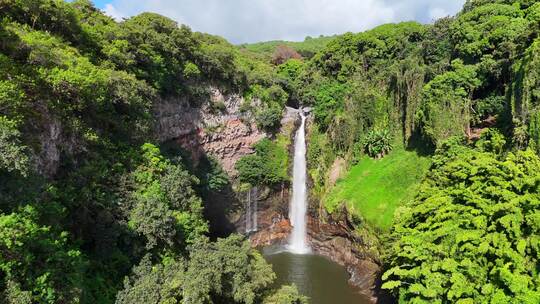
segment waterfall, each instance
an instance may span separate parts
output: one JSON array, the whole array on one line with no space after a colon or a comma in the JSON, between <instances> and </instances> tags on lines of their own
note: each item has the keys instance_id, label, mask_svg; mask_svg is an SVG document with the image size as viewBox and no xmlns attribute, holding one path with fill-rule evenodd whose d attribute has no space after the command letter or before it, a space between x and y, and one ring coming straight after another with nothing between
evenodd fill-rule
<instances>
[{"instance_id":1,"label":"waterfall","mask_svg":"<svg viewBox=\"0 0 540 304\"><path fill-rule=\"evenodd\" d=\"M247 193L246 204L245 225L246 223L245 231L246 233L250 233L251 231L251 220L252 216L251 207L251 188L250 188Z\"/></svg>"},{"instance_id":2,"label":"waterfall","mask_svg":"<svg viewBox=\"0 0 540 304\"><path fill-rule=\"evenodd\" d=\"M257 187L253 187L248 190L246 200L245 229L246 234L252 232L258 231L258 222L257 218L258 204L258 191Z\"/></svg>"},{"instance_id":3,"label":"waterfall","mask_svg":"<svg viewBox=\"0 0 540 304\"><path fill-rule=\"evenodd\" d=\"M252 220L252 231L257 231L258 229L257 213L258 209L258 188L256 187L254 187L254 196Z\"/></svg>"},{"instance_id":4,"label":"waterfall","mask_svg":"<svg viewBox=\"0 0 540 304\"><path fill-rule=\"evenodd\" d=\"M306 162L305 122L306 118L302 109L300 110L301 120L301 124L296 133L294 151L293 178L292 200L291 198L289 215L293 229L289 241L288 249L292 252L298 254L307 254L310 250L307 244L307 226L306 219L307 209Z\"/></svg>"}]
</instances>

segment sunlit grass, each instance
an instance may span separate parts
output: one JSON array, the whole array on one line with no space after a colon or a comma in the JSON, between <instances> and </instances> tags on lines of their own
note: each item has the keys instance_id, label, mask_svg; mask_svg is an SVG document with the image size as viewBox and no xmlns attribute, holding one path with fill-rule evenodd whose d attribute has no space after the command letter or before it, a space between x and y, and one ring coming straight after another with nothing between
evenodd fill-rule
<instances>
[{"instance_id":1,"label":"sunlit grass","mask_svg":"<svg viewBox=\"0 0 540 304\"><path fill-rule=\"evenodd\" d=\"M406 201L413 198L420 182L425 175L430 163L429 157L421 156L413 151L407 151L402 148L395 150L383 159L377 160L365 157L357 165L353 166L345 177L337 182L335 187L325 199L325 207L331 211L343 203L353 212L362 216L370 225L383 230L387 230L391 227L395 210Z\"/></svg>"}]
</instances>

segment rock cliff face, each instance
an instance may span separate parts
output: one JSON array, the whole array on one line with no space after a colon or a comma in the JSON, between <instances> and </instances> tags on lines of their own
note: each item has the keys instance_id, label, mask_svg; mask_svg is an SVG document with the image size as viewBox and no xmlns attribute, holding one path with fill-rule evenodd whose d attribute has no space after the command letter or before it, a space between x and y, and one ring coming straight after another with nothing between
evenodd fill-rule
<instances>
[{"instance_id":1,"label":"rock cliff face","mask_svg":"<svg viewBox=\"0 0 540 304\"><path fill-rule=\"evenodd\" d=\"M234 165L242 156L253 153L252 146L267 135L263 132L258 130L254 122L240 111L244 98L236 94L223 94L218 88L210 87L208 99L197 102L200 106L194 106L188 99L163 99L155 105L154 111L156 119L156 134L161 142L174 140L192 154L192 160L196 162L204 155L210 155L216 158L230 175L235 175Z\"/></svg>"},{"instance_id":2,"label":"rock cliff face","mask_svg":"<svg viewBox=\"0 0 540 304\"><path fill-rule=\"evenodd\" d=\"M36 149L32 149L32 159L36 161L34 164L38 173L45 177L52 178L57 174L62 157L68 155L72 156L85 150L84 143L74 135L66 132L61 120L50 113L45 109L38 108L38 112L41 117L40 124L33 125L28 132L37 135L36 142L38 142Z\"/></svg>"},{"instance_id":3,"label":"rock cliff face","mask_svg":"<svg viewBox=\"0 0 540 304\"><path fill-rule=\"evenodd\" d=\"M351 276L349 280L350 284L356 286L375 303L386 303L383 295L379 293L378 279L380 276L380 264L370 255L366 249L370 247L365 240L354 233L354 227L348 220L346 210L343 210L337 218L326 214L324 219L318 218L310 217L308 223L308 239L311 247L314 253L324 256L345 267Z\"/></svg>"},{"instance_id":4,"label":"rock cliff face","mask_svg":"<svg viewBox=\"0 0 540 304\"><path fill-rule=\"evenodd\" d=\"M289 190L287 187L283 187L281 191L276 189L267 189L259 192L263 195L257 198L259 200L258 221L258 227L257 231L251 232L249 238L253 247L262 247L275 244L285 244L286 240L292 229L292 227L288 219L288 210ZM245 218L238 221L237 224L240 232L244 232L243 228L245 227Z\"/></svg>"},{"instance_id":5,"label":"rock cliff face","mask_svg":"<svg viewBox=\"0 0 540 304\"><path fill-rule=\"evenodd\" d=\"M204 155L213 155L231 176L235 175L234 165L238 159L245 155L253 153L252 145L268 135L258 129L253 119L241 113L240 108L245 99L237 94L223 94L221 90L215 87L209 87L207 97L195 102L186 98L164 98L154 102L154 117L156 122L154 130L154 134L160 142L175 141L192 154L192 160L196 162ZM50 178L56 174L62 155L73 155L84 150L84 144L74 136L66 132L61 120L50 113L45 109L37 109L41 116L41 125L35 126L29 132L38 136L37 141L41 144L32 152L38 172ZM257 101L252 105L257 106Z\"/></svg>"},{"instance_id":6,"label":"rock cliff face","mask_svg":"<svg viewBox=\"0 0 540 304\"><path fill-rule=\"evenodd\" d=\"M56 174L60 161L61 149L63 140L62 137L62 126L58 120L52 120L46 124L45 127L39 136L39 142L41 143L40 152L35 158L37 161L38 172L45 176L50 177Z\"/></svg>"}]
</instances>

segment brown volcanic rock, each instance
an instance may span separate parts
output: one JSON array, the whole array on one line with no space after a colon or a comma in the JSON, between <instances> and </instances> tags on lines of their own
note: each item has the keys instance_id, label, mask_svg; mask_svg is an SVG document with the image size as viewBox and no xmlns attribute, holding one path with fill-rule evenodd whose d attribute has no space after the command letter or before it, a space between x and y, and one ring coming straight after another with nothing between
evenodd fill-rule
<instances>
[{"instance_id":1,"label":"brown volcanic rock","mask_svg":"<svg viewBox=\"0 0 540 304\"><path fill-rule=\"evenodd\" d=\"M254 122L239 110L244 98L237 94L223 94L217 87L210 87L208 99L194 102L186 99L164 99L155 104L154 112L156 119L155 131L157 138L162 142L174 140L191 153L192 159L196 164L203 155L212 155L219 161L227 173L233 177L236 173L234 166L236 161L245 155L253 153L252 145L267 136L264 132L258 130ZM220 111L212 107L216 104L224 105ZM201 105L195 107L193 104ZM255 106L259 102L255 101Z\"/></svg>"},{"instance_id":2,"label":"brown volcanic rock","mask_svg":"<svg viewBox=\"0 0 540 304\"><path fill-rule=\"evenodd\" d=\"M288 212L288 206L289 190L284 184L280 192L276 189L266 188L259 188L258 194L259 206L257 219L258 219L258 230L250 235L249 238L253 247L257 247L268 246L278 244L285 244L287 238L292 230L292 227L286 215Z\"/></svg>"},{"instance_id":3,"label":"brown volcanic rock","mask_svg":"<svg viewBox=\"0 0 540 304\"><path fill-rule=\"evenodd\" d=\"M254 125L249 126L236 117L229 120L225 121L221 127L215 132L211 133L207 133L203 130L199 130L197 135L200 139L199 149L203 150L207 154L216 156L220 161L225 171L231 174L235 173L234 167L237 161L243 156L253 153L252 146L266 136L262 133L257 131Z\"/></svg>"},{"instance_id":4,"label":"brown volcanic rock","mask_svg":"<svg viewBox=\"0 0 540 304\"><path fill-rule=\"evenodd\" d=\"M374 302L377 300L375 293L376 285L380 270L380 266L362 252L357 245L362 243L351 231L349 224L343 221L327 223L324 223L316 219L310 217L308 221L308 236L311 247L314 253L327 257L337 263L346 267L351 277L349 281L351 284L360 288L364 294L371 297Z\"/></svg>"},{"instance_id":5,"label":"brown volcanic rock","mask_svg":"<svg viewBox=\"0 0 540 304\"><path fill-rule=\"evenodd\" d=\"M261 247L268 246L276 244L284 244L292 229L290 222L286 219L281 219L271 225L267 229L261 230L255 233L250 236L250 240L253 247Z\"/></svg>"}]
</instances>

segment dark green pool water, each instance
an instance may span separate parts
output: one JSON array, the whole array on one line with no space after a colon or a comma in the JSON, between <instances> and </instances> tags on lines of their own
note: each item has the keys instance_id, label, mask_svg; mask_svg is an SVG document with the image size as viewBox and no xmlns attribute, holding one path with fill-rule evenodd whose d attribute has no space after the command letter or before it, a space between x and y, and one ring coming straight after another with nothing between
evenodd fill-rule
<instances>
[{"instance_id":1,"label":"dark green pool water","mask_svg":"<svg viewBox=\"0 0 540 304\"><path fill-rule=\"evenodd\" d=\"M272 264L274 272L278 275L276 285L290 284L295 283L300 292L310 298L310 303L315 304L366 304L370 303L366 297L360 294L357 289L348 284L348 274L345 268L324 257L313 255L297 255L286 252L275 253L267 249L263 253L267 261Z\"/></svg>"}]
</instances>

